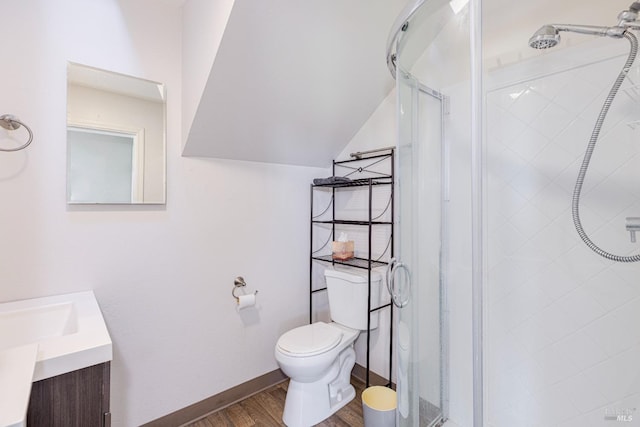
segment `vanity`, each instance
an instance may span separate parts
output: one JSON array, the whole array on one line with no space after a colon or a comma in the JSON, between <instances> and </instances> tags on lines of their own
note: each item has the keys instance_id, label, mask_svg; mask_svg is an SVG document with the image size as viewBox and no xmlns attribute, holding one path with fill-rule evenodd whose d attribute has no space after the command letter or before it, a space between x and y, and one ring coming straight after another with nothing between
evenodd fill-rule
<instances>
[{"instance_id":1,"label":"vanity","mask_svg":"<svg viewBox=\"0 0 640 427\"><path fill-rule=\"evenodd\" d=\"M3 303L0 303L0 427L49 426L57 427L110 426L109 393L110 363L112 359L112 342L93 291L83 292Z\"/></svg>"},{"instance_id":2,"label":"vanity","mask_svg":"<svg viewBox=\"0 0 640 427\"><path fill-rule=\"evenodd\" d=\"M29 403L27 415L27 426L50 426L54 427L87 426L106 427L110 426L109 393L110 363L106 362L33 383Z\"/></svg>"}]
</instances>

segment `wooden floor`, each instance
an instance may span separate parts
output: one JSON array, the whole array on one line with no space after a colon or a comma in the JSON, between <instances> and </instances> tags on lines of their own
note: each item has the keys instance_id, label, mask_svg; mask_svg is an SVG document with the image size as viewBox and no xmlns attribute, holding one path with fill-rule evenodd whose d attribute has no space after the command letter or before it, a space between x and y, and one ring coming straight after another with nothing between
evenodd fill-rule
<instances>
[{"instance_id":1,"label":"wooden floor","mask_svg":"<svg viewBox=\"0 0 640 427\"><path fill-rule=\"evenodd\" d=\"M185 427L237 427L258 426L262 427L283 426L282 417L288 381L270 388L199 420L184 426ZM352 383L356 390L356 397L348 404L329 418L316 425L323 427L363 427L361 395L365 384L352 377Z\"/></svg>"}]
</instances>

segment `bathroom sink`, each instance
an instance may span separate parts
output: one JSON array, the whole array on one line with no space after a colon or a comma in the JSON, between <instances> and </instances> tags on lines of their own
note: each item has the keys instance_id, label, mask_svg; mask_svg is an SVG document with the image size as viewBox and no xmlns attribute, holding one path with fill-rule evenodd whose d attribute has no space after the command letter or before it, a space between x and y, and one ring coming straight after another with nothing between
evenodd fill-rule
<instances>
[{"instance_id":1,"label":"bathroom sink","mask_svg":"<svg viewBox=\"0 0 640 427\"><path fill-rule=\"evenodd\" d=\"M20 427L25 425L25 418L32 382L38 381L112 360L112 343L99 307L92 291L83 292L17 301L0 303L0 427Z\"/></svg>"},{"instance_id":2,"label":"bathroom sink","mask_svg":"<svg viewBox=\"0 0 640 427\"><path fill-rule=\"evenodd\" d=\"M77 319L75 315L74 304L70 302L55 304L50 304L38 307L11 310L0 312L0 350L33 343L37 343L77 332Z\"/></svg>"},{"instance_id":3,"label":"bathroom sink","mask_svg":"<svg viewBox=\"0 0 640 427\"><path fill-rule=\"evenodd\" d=\"M38 298L4 303L0 303L0 351L29 344L38 344L38 349L33 381L37 381L112 360L112 343L99 307L92 291L76 293Z\"/></svg>"}]
</instances>

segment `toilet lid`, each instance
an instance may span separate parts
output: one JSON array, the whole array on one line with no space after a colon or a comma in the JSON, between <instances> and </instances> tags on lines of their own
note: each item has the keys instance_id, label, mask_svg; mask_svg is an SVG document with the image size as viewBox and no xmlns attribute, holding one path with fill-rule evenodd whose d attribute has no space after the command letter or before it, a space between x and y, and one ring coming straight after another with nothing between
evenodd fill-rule
<instances>
[{"instance_id":1,"label":"toilet lid","mask_svg":"<svg viewBox=\"0 0 640 427\"><path fill-rule=\"evenodd\" d=\"M338 345L342 338L342 332L337 328L332 327L323 322L317 322L312 324L296 328L283 334L278 341L278 348L282 351L292 356L312 356L326 352Z\"/></svg>"}]
</instances>

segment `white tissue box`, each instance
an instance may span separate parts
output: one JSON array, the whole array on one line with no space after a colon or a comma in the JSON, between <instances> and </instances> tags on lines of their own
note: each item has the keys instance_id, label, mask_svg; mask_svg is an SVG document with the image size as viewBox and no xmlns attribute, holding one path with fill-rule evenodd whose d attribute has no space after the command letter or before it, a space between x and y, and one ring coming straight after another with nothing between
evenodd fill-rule
<instances>
[{"instance_id":1,"label":"white tissue box","mask_svg":"<svg viewBox=\"0 0 640 427\"><path fill-rule=\"evenodd\" d=\"M348 260L354 258L354 241L332 241L332 258L336 260Z\"/></svg>"}]
</instances>

